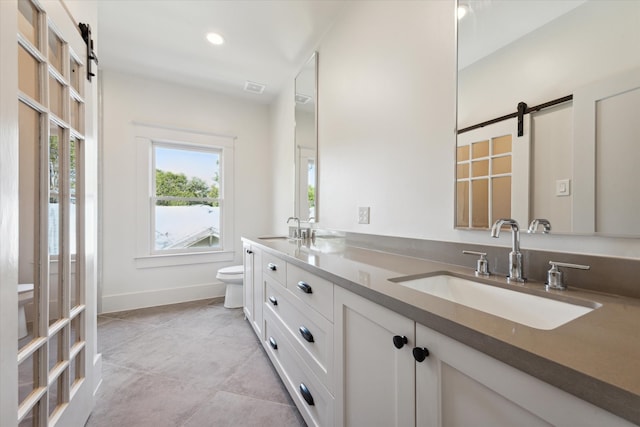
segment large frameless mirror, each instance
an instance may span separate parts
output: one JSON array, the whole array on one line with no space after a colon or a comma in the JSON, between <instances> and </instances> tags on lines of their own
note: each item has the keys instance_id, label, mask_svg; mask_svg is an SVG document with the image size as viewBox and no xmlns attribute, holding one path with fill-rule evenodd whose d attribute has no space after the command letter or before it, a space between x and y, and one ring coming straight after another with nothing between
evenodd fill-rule
<instances>
[{"instance_id":1,"label":"large frameless mirror","mask_svg":"<svg viewBox=\"0 0 640 427\"><path fill-rule=\"evenodd\" d=\"M550 220L552 233L566 233L640 237L640 223L636 218L640 203L640 195L634 184L640 180L640 121L636 119L640 106L640 18L640 1L559 0L546 2L535 0L459 0L458 35L458 92L455 226L459 228L486 229L499 217L516 218L524 228L534 217Z\"/></svg>"},{"instance_id":2,"label":"large frameless mirror","mask_svg":"<svg viewBox=\"0 0 640 427\"><path fill-rule=\"evenodd\" d=\"M317 83L318 55L316 51L307 62L295 79L295 208L295 216L302 221L318 222L318 190L317 179L318 175L317 152Z\"/></svg>"}]
</instances>

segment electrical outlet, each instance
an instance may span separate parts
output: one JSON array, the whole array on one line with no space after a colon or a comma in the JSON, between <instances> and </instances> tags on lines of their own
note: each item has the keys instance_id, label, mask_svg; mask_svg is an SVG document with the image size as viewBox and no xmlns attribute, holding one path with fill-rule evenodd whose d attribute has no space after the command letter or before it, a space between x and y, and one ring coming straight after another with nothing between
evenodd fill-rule
<instances>
[{"instance_id":1,"label":"electrical outlet","mask_svg":"<svg viewBox=\"0 0 640 427\"><path fill-rule=\"evenodd\" d=\"M359 211L358 222L360 224L369 224L370 222L370 207L359 207Z\"/></svg>"}]
</instances>

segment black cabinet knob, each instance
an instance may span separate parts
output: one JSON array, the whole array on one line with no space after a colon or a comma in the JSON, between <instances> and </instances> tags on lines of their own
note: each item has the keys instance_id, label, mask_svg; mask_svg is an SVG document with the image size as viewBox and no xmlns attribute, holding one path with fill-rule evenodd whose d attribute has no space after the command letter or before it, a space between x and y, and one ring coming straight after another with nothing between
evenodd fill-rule
<instances>
[{"instance_id":1,"label":"black cabinet knob","mask_svg":"<svg viewBox=\"0 0 640 427\"><path fill-rule=\"evenodd\" d=\"M271 295L268 299L274 306L278 305L278 302L276 297L272 296Z\"/></svg>"},{"instance_id":2,"label":"black cabinet knob","mask_svg":"<svg viewBox=\"0 0 640 427\"><path fill-rule=\"evenodd\" d=\"M299 281L297 284L298 289L305 293L310 294L312 293L312 287L305 282L303 281Z\"/></svg>"},{"instance_id":3,"label":"black cabinet knob","mask_svg":"<svg viewBox=\"0 0 640 427\"><path fill-rule=\"evenodd\" d=\"M417 347L413 348L413 353L414 359L418 362L423 362L429 355L430 354L428 349L423 347Z\"/></svg>"},{"instance_id":4,"label":"black cabinet knob","mask_svg":"<svg viewBox=\"0 0 640 427\"><path fill-rule=\"evenodd\" d=\"M248 254L252 254L253 253L252 250L247 249L246 252Z\"/></svg>"},{"instance_id":5,"label":"black cabinet knob","mask_svg":"<svg viewBox=\"0 0 640 427\"><path fill-rule=\"evenodd\" d=\"M302 396L307 403L308 405L313 406L314 404L314 400L310 392L304 383L301 383L299 387Z\"/></svg>"},{"instance_id":6,"label":"black cabinet knob","mask_svg":"<svg viewBox=\"0 0 640 427\"><path fill-rule=\"evenodd\" d=\"M277 265L273 263L268 263L268 268L272 271L276 271L277 269Z\"/></svg>"},{"instance_id":7,"label":"black cabinet knob","mask_svg":"<svg viewBox=\"0 0 640 427\"><path fill-rule=\"evenodd\" d=\"M314 341L314 338L311 332L304 326L300 326L299 329L299 331L303 338L307 341L311 343L315 342Z\"/></svg>"},{"instance_id":8,"label":"black cabinet knob","mask_svg":"<svg viewBox=\"0 0 640 427\"><path fill-rule=\"evenodd\" d=\"M397 349L401 349L404 345L408 343L408 340L406 336L401 336L397 335L393 337L393 343L394 345Z\"/></svg>"},{"instance_id":9,"label":"black cabinet knob","mask_svg":"<svg viewBox=\"0 0 640 427\"><path fill-rule=\"evenodd\" d=\"M278 348L276 340L272 337L269 338L269 343L271 347L275 350Z\"/></svg>"}]
</instances>

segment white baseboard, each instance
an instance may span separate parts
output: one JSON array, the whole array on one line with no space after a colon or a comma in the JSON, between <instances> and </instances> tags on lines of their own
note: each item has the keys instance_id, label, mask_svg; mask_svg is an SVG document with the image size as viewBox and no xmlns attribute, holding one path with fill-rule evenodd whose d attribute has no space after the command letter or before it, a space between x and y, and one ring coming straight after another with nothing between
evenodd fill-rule
<instances>
[{"instance_id":1,"label":"white baseboard","mask_svg":"<svg viewBox=\"0 0 640 427\"><path fill-rule=\"evenodd\" d=\"M100 314L142 308L192 301L210 298L221 297L225 295L226 285L221 282L210 283L192 286L128 293L124 294L108 295L102 297L102 310Z\"/></svg>"}]
</instances>

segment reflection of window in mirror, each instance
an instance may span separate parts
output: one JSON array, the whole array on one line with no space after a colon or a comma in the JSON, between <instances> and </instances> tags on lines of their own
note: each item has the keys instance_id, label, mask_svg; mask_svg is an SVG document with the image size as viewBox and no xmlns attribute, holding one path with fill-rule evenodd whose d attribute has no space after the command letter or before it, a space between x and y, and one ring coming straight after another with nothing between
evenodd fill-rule
<instances>
[{"instance_id":1,"label":"reflection of window in mirror","mask_svg":"<svg viewBox=\"0 0 640 427\"><path fill-rule=\"evenodd\" d=\"M315 191L316 187L315 183L316 173L315 163L315 159L308 159L308 169L307 167L308 175L307 177L308 181L308 199L307 197L309 208L309 219L315 219Z\"/></svg>"},{"instance_id":2,"label":"reflection of window in mirror","mask_svg":"<svg viewBox=\"0 0 640 427\"><path fill-rule=\"evenodd\" d=\"M301 165L297 179L298 193L296 198L297 202L296 210L299 212L301 219L308 220L315 219L316 193L316 167L315 150L304 147L298 147L297 164Z\"/></svg>"},{"instance_id":3,"label":"reflection of window in mirror","mask_svg":"<svg viewBox=\"0 0 640 427\"><path fill-rule=\"evenodd\" d=\"M317 148L317 128L316 124L317 116L317 53L315 53L303 67L295 79L295 145L296 149L295 156L295 216L304 221L317 221L317 202L318 198L317 177L318 172L316 156Z\"/></svg>"}]
</instances>

